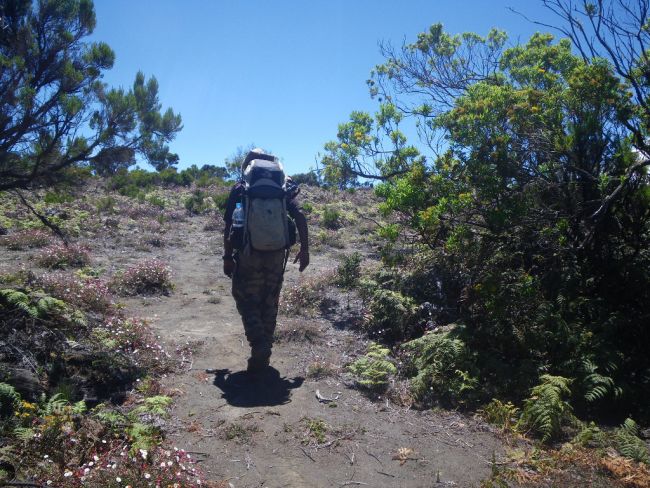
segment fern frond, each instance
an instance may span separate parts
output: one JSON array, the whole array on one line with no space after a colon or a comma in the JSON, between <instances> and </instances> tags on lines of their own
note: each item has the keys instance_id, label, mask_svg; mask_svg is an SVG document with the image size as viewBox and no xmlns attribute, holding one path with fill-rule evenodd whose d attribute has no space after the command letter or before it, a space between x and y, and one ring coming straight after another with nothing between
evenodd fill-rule
<instances>
[{"instance_id":1,"label":"fern frond","mask_svg":"<svg viewBox=\"0 0 650 488\"><path fill-rule=\"evenodd\" d=\"M549 441L559 433L563 422L572 416L572 408L564 398L570 396L571 392L570 388L571 380L564 377L545 374L540 377L541 383L531 389L531 396L525 402L520 421L520 425L541 434L543 443Z\"/></svg>"},{"instance_id":2,"label":"fern frond","mask_svg":"<svg viewBox=\"0 0 650 488\"><path fill-rule=\"evenodd\" d=\"M15 428L13 432L15 437L19 440L24 442L28 442L29 441L33 438L35 434L34 430L30 428L18 427L16 428Z\"/></svg>"},{"instance_id":3,"label":"fern frond","mask_svg":"<svg viewBox=\"0 0 650 488\"><path fill-rule=\"evenodd\" d=\"M7 308L14 307L12 308L20 310L31 317L36 318L38 315L37 309L31 305L29 296L23 292L13 289L0 289L0 304L5 303Z\"/></svg>"},{"instance_id":4,"label":"fern frond","mask_svg":"<svg viewBox=\"0 0 650 488\"><path fill-rule=\"evenodd\" d=\"M38 300L36 306L37 314L39 318L45 318L53 314L62 313L67 310L67 306L65 302L50 296L44 296Z\"/></svg>"},{"instance_id":5,"label":"fern frond","mask_svg":"<svg viewBox=\"0 0 650 488\"><path fill-rule=\"evenodd\" d=\"M598 373L598 366L590 360L587 359L582 362L582 368L586 375L583 381L585 390L584 398L589 402L593 402L601 399L611 393L616 397L620 394L621 389L616 387L614 379L608 376Z\"/></svg>"},{"instance_id":6,"label":"fern frond","mask_svg":"<svg viewBox=\"0 0 650 488\"><path fill-rule=\"evenodd\" d=\"M650 464L650 454L644 441L638 437L639 431L638 425L631 418L627 418L615 434L615 438L616 448L621 455L629 459L639 462Z\"/></svg>"},{"instance_id":7,"label":"fern frond","mask_svg":"<svg viewBox=\"0 0 650 488\"><path fill-rule=\"evenodd\" d=\"M66 400L61 393L57 393L50 398L45 404L43 411L45 415L59 415L64 413L65 408L70 403Z\"/></svg>"}]
</instances>

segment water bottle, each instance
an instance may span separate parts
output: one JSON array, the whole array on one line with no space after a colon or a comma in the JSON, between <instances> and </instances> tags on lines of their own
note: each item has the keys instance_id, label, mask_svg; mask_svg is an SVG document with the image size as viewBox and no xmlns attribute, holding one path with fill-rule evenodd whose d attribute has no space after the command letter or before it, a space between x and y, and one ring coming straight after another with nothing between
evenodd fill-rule
<instances>
[{"instance_id":1,"label":"water bottle","mask_svg":"<svg viewBox=\"0 0 650 488\"><path fill-rule=\"evenodd\" d=\"M232 217L233 221L232 226L236 228L243 228L245 219L244 212L241 202L237 202L235 210L233 212Z\"/></svg>"},{"instance_id":2,"label":"water bottle","mask_svg":"<svg viewBox=\"0 0 650 488\"><path fill-rule=\"evenodd\" d=\"M234 249L239 250L243 248L244 242L244 231L245 217L244 210L241 203L237 202L236 207L232 215L232 225L230 231L229 240L233 248Z\"/></svg>"}]
</instances>

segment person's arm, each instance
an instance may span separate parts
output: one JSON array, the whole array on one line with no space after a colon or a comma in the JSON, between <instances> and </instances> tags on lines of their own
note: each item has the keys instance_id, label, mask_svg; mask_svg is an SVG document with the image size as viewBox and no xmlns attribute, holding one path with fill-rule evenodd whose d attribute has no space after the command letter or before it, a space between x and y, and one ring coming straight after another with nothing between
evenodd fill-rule
<instances>
[{"instance_id":1,"label":"person's arm","mask_svg":"<svg viewBox=\"0 0 650 488\"><path fill-rule=\"evenodd\" d=\"M223 238L223 247L224 251L222 256L223 262L223 271L228 277L232 277L234 271L235 265L233 257L233 249L232 244L229 239L230 231L232 223L232 216L238 196L238 187L236 184L231 190L228 199L224 216L224 220L225 224Z\"/></svg>"},{"instance_id":2,"label":"person's arm","mask_svg":"<svg viewBox=\"0 0 650 488\"><path fill-rule=\"evenodd\" d=\"M293 262L295 263L300 261L299 270L301 273L309 264L309 251L308 228L306 218L299 208L295 201L291 201L288 206L289 213L296 223L296 227L299 235L300 245L300 249Z\"/></svg>"}]
</instances>

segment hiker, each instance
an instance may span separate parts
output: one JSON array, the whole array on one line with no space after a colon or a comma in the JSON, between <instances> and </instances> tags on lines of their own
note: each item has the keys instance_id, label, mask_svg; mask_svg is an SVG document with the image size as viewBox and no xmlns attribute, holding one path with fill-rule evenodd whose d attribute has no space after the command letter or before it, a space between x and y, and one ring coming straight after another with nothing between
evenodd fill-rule
<instances>
[{"instance_id":1,"label":"hiker","mask_svg":"<svg viewBox=\"0 0 650 488\"><path fill-rule=\"evenodd\" d=\"M232 293L242 320L246 336L251 348L247 371L253 374L262 372L269 366L280 293L290 248L295 241L296 227L299 235L300 248L293 263L299 262L299 272L303 271L309 264L307 220L299 209L295 198L299 191L290 178L286 178L282 166L275 157L259 149L253 149L246 156L241 167L242 179L232 187L228 200L225 213L223 272L232 279ZM294 220L288 219L287 214Z\"/></svg>"}]
</instances>

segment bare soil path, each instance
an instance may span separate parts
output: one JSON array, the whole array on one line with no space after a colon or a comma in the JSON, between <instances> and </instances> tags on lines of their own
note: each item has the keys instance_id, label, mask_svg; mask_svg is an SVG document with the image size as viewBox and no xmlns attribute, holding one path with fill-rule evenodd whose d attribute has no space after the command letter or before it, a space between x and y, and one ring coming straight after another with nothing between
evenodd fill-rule
<instances>
[{"instance_id":1,"label":"bare soil path","mask_svg":"<svg viewBox=\"0 0 650 488\"><path fill-rule=\"evenodd\" d=\"M166 341L200 343L189 370L167 379L167 386L183 392L176 398L171 433L174 444L194 453L213 480L227 480L233 487L324 487L357 486L386 487L478 486L490 473L490 461L502 452L502 444L489 428L474 419L452 412L419 412L399 407L385 399L372 401L348 384L344 375L335 374L319 379L305 377L308 366L316 361L334 366L338 371L364 348L356 334L337 329L324 319L279 318L279 328L294 330L293 339L276 343L272 359L273 373L253 383L244 374L248 350L240 320L230 293L230 280L221 274L221 247L217 232L204 232L205 219L195 218L183 224L177 244L163 249L160 255L172 265L176 288L170 297L131 299L126 305L135 313L151 319L152 324ZM324 256L315 256L315 261L305 274L336 265ZM284 286L301 280L295 267L289 264ZM316 396L317 390L323 397L336 398L333 402L320 402Z\"/></svg>"}]
</instances>

